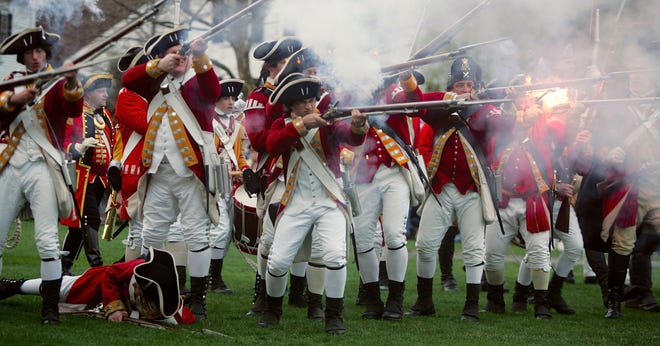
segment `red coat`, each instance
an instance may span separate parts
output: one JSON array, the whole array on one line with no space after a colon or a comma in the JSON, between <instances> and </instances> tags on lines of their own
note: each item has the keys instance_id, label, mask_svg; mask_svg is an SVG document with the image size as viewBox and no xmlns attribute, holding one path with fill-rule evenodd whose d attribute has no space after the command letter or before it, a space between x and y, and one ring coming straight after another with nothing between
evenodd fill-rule
<instances>
[{"instance_id":1,"label":"red coat","mask_svg":"<svg viewBox=\"0 0 660 346\"><path fill-rule=\"evenodd\" d=\"M76 99L70 97L71 94L66 94L64 88L66 80L63 78L58 80L43 98L44 111L52 130L55 135L56 143L51 139L56 148L59 147L63 150L61 146L64 141L67 118L73 118L80 117L83 111L83 101L81 93ZM9 129L9 125L20 113L22 109L16 108L11 111L2 111L0 118L0 133ZM20 72L13 73L6 78L8 80L21 77L25 74ZM6 91L15 92L14 88L5 88L0 90L0 94ZM48 70L52 70L52 67L48 66ZM3 108L4 104L0 104L0 108Z\"/></svg>"},{"instance_id":2,"label":"red coat","mask_svg":"<svg viewBox=\"0 0 660 346\"><path fill-rule=\"evenodd\" d=\"M183 98L192 112L202 131L213 132L212 122L215 112L215 103L219 97L221 91L217 76L212 68L206 71L196 74L184 84L181 93ZM149 102L158 94L160 86L166 77L164 74L156 78L151 77L147 71L148 62L134 67L126 71L121 79L124 87L138 94L143 97ZM192 138L187 128L186 130L188 139L196 156L200 159L198 163L190 168L202 182L205 182L203 171L203 163L201 151L199 146Z\"/></svg>"},{"instance_id":3,"label":"red coat","mask_svg":"<svg viewBox=\"0 0 660 346\"><path fill-rule=\"evenodd\" d=\"M364 140L364 135L353 133L352 127L348 121L336 121L330 125L319 128L319 133L323 151L328 168L333 172L336 178L340 177L340 170L339 166L340 154L340 144L345 143L354 146L360 145ZM291 148L303 146L299 140L300 136L299 132L295 129L293 122L285 123L285 116L282 116L273 123L268 135L267 144L268 153L273 156L277 156L282 155L283 161L283 169L286 172L291 153Z\"/></svg>"},{"instance_id":4,"label":"red coat","mask_svg":"<svg viewBox=\"0 0 660 346\"><path fill-rule=\"evenodd\" d=\"M394 164L396 164L388 153L386 149L381 142L373 126L369 130L363 146L363 150L357 162L356 174L354 183L371 183L378 169L381 164L390 167ZM408 145L412 144L410 140L411 136L408 121L408 116L401 114L388 115L384 122L385 125L393 130ZM422 98L422 93L419 87L410 92L405 92L394 84L392 84L385 93L387 103L399 103L420 101ZM380 127L377 123L375 127Z\"/></svg>"},{"instance_id":5,"label":"red coat","mask_svg":"<svg viewBox=\"0 0 660 346\"><path fill-rule=\"evenodd\" d=\"M252 149L258 153L257 162L261 161L263 156L267 154L266 145L268 134L273 122L284 113L284 105L274 105L269 103L269 98L275 87L268 83L266 85L256 88L248 95L244 112L245 116L243 123ZM280 172L275 166L278 157L270 157L266 162L264 166L264 171L270 175L269 182L277 178Z\"/></svg>"},{"instance_id":6,"label":"red coat","mask_svg":"<svg viewBox=\"0 0 660 346\"><path fill-rule=\"evenodd\" d=\"M105 139L99 140L103 146L88 149L85 153L78 152L75 148L75 144L80 143L86 138L96 138L96 131L94 120L94 114L95 110L86 105L84 105L83 116L69 120L65 132L64 146L69 159L76 159L76 181L73 182L76 186L75 196L77 205L80 211L84 210L87 186L93 183L97 178L100 179L104 187L108 187L107 172L109 164L112 159L112 147L115 135L114 126L110 113L107 109L103 109L102 117L105 125L103 131ZM68 218L59 220L64 225L70 227L78 228L82 227L81 220L75 214L75 209Z\"/></svg>"},{"instance_id":7,"label":"red coat","mask_svg":"<svg viewBox=\"0 0 660 346\"><path fill-rule=\"evenodd\" d=\"M72 286L66 299L66 303L96 305L102 302L104 306L120 300L127 309L130 305L129 298L129 285L136 266L144 262L144 259L136 259L128 262L120 262L110 265L93 267L85 271L75 282Z\"/></svg>"},{"instance_id":8,"label":"red coat","mask_svg":"<svg viewBox=\"0 0 660 346\"><path fill-rule=\"evenodd\" d=\"M122 155L132 134L135 133L141 136L139 141L123 163L121 172L122 182L121 192L122 200L122 206L120 214L120 218L126 220L130 219L126 210L128 198L134 194L137 190L138 181L146 170L142 163L142 151L144 140L144 135L147 131L148 125L146 117L148 106L147 100L135 93L123 87L118 94L115 112L115 117L117 120L118 128L122 142Z\"/></svg>"},{"instance_id":9,"label":"red coat","mask_svg":"<svg viewBox=\"0 0 660 346\"><path fill-rule=\"evenodd\" d=\"M544 176L550 181L544 181L550 189L553 185L553 147L565 147L565 123L558 120L546 114L540 117L527 133L529 140L524 144L513 149L506 162L502 162L504 152L506 147L514 142L521 143L523 138L513 138L512 132L508 134L500 133L496 139L496 146L499 150L495 153L491 152L489 156L494 157L493 167L496 173L498 167L502 167L502 201L499 208L506 208L510 198L517 197L527 200L526 219L528 231L534 233L550 230L550 217L547 213L549 201L547 192L541 195L531 167L531 163L528 157L529 153L535 161L540 161L537 165L539 169L545 168ZM530 150L528 146L532 146L535 150Z\"/></svg>"},{"instance_id":10,"label":"red coat","mask_svg":"<svg viewBox=\"0 0 660 346\"><path fill-rule=\"evenodd\" d=\"M442 190L443 186L448 183L453 183L460 193L464 194L468 191L476 191L476 185L471 172L465 150L458 135L458 130L454 129L448 135L440 157L440 162L434 176L430 177L434 190L438 195ZM498 126L502 118L500 113L491 105L483 105L474 111L467 120L472 135L482 151L486 153L485 144L488 130ZM431 152L422 153L429 163L433 153L435 138L444 134L454 127L449 122L450 110L444 109L429 109L422 115L422 119L431 127L432 131L426 130L425 136L433 135L432 139L426 138L420 140L426 147L431 142ZM430 92L423 95L423 101L434 101L443 100L448 96L446 92Z\"/></svg>"}]
</instances>

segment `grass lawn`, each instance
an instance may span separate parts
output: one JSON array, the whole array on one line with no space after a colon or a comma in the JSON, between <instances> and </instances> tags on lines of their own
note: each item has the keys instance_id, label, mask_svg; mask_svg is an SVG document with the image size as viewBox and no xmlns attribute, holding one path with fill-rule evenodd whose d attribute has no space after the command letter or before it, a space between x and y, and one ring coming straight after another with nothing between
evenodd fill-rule
<instances>
[{"instance_id":1,"label":"grass lawn","mask_svg":"<svg viewBox=\"0 0 660 346\"><path fill-rule=\"evenodd\" d=\"M525 316L510 313L511 293L505 294L508 312L504 315L481 314L481 319L478 323L459 321L464 299L464 275L458 245L457 258L454 263L454 274L459 282L460 292L442 292L438 273L434 282L434 300L437 312L435 316L427 317L405 318L400 322L361 320L360 315L364 307L355 305L358 283L358 277L354 264L350 264L347 284L344 316L348 332L341 336L331 336L324 333L322 324L306 319L306 310L285 305L281 326L274 328L259 328L257 318L244 316L250 306L253 291L254 271L240 252L233 248L227 254L223 271L225 281L234 291L233 295L208 294L207 299L209 319L195 324L170 330L161 330L137 326L127 323L114 324L101 319L76 316L62 316L63 323L57 326L45 326L40 323L40 298L35 296L16 296L0 302L0 345L214 345L219 344L266 345L411 345L415 344L482 345L518 344L585 345L660 345L659 327L660 315L624 308L622 320L606 320L598 286L583 284L581 264L575 267L576 283L564 285L564 298L578 313L572 316L565 316L554 313L551 321L534 320L532 309ZM23 238L18 247L4 250L4 266L2 278L34 278L39 276L39 262L33 238L32 223L25 221L23 225ZM404 309L410 308L416 298L416 285L414 241L407 244L410 251ZM110 242L102 241L101 246L105 262L110 263L123 256L123 246L119 238ZM506 287L512 290L517 272L517 263L510 261L507 265ZM88 267L83 254L72 270L79 274ZM523 250L512 246L509 251L510 259L521 259ZM653 270L653 282L660 283L660 269L656 266ZM202 334L204 328L227 335ZM660 299L660 290L657 283L653 293ZM485 305L485 293L481 293L481 305ZM65 230L61 228L60 237L64 238ZM256 256L246 255L253 262Z\"/></svg>"}]
</instances>

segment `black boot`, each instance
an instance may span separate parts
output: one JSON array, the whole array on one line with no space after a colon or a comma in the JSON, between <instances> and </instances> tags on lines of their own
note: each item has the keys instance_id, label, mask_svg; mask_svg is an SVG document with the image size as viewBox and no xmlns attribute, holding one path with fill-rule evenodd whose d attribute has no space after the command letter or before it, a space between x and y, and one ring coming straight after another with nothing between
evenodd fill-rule
<instances>
[{"instance_id":1,"label":"black boot","mask_svg":"<svg viewBox=\"0 0 660 346\"><path fill-rule=\"evenodd\" d=\"M424 278L417 276L417 292L418 296L416 301L414 305L404 314L407 316L426 316L435 314L435 310L432 298L432 292L433 278Z\"/></svg>"},{"instance_id":2,"label":"black boot","mask_svg":"<svg viewBox=\"0 0 660 346\"><path fill-rule=\"evenodd\" d=\"M322 302L323 296L319 294L315 294L307 291L307 317L312 320L317 321L322 321L324 318L324 312Z\"/></svg>"},{"instance_id":3,"label":"black boot","mask_svg":"<svg viewBox=\"0 0 660 346\"><path fill-rule=\"evenodd\" d=\"M609 319L617 319L622 316L621 311L621 304L623 287L611 287L608 292L607 305L607 311L605 317Z\"/></svg>"},{"instance_id":4,"label":"black boot","mask_svg":"<svg viewBox=\"0 0 660 346\"><path fill-rule=\"evenodd\" d=\"M300 276L290 275L290 283L288 300L288 304L298 307L303 308L307 307L307 299L305 295L306 289L306 280L305 276Z\"/></svg>"},{"instance_id":5,"label":"black boot","mask_svg":"<svg viewBox=\"0 0 660 346\"><path fill-rule=\"evenodd\" d=\"M85 227L85 237L83 242L85 250L86 257L90 267L94 267L103 265L103 261L101 255L98 236L98 231L90 227Z\"/></svg>"},{"instance_id":6,"label":"black boot","mask_svg":"<svg viewBox=\"0 0 660 346\"><path fill-rule=\"evenodd\" d=\"M178 284L180 292L180 295L184 301L185 305L189 303L190 295L190 291L186 286L187 277L186 266L177 265L176 268L177 273L178 277Z\"/></svg>"},{"instance_id":7,"label":"black boot","mask_svg":"<svg viewBox=\"0 0 660 346\"><path fill-rule=\"evenodd\" d=\"M621 255L611 252L608 256L608 280L607 311L605 317L609 319L616 319L621 317L621 302L623 294L623 289L628 266L630 259L630 255Z\"/></svg>"},{"instance_id":8,"label":"black boot","mask_svg":"<svg viewBox=\"0 0 660 346\"><path fill-rule=\"evenodd\" d=\"M256 316L262 314L266 307L266 283L264 278L257 274L255 280L254 295L253 302L251 308L246 315L249 316Z\"/></svg>"},{"instance_id":9,"label":"black boot","mask_svg":"<svg viewBox=\"0 0 660 346\"><path fill-rule=\"evenodd\" d=\"M514 292L512 296L512 305L511 310L515 313L527 313L527 308L528 296L531 289L531 285L527 286L520 283L516 281Z\"/></svg>"},{"instance_id":10,"label":"black boot","mask_svg":"<svg viewBox=\"0 0 660 346\"><path fill-rule=\"evenodd\" d=\"M268 295L265 295L265 307L261 316L259 323L260 327L270 327L274 326L279 325L281 319L282 313L282 309L283 297L272 297Z\"/></svg>"},{"instance_id":11,"label":"black boot","mask_svg":"<svg viewBox=\"0 0 660 346\"><path fill-rule=\"evenodd\" d=\"M0 300L5 299L17 294L21 294L21 288L22 284L27 280L21 279L16 280L8 279L0 279Z\"/></svg>"},{"instance_id":12,"label":"black boot","mask_svg":"<svg viewBox=\"0 0 660 346\"><path fill-rule=\"evenodd\" d=\"M548 290L534 290L534 300L535 318L538 319L546 320L553 319L549 309L548 300Z\"/></svg>"},{"instance_id":13,"label":"black boot","mask_svg":"<svg viewBox=\"0 0 660 346\"><path fill-rule=\"evenodd\" d=\"M343 298L330 298L326 297L325 322L325 329L326 333L333 334L345 334L346 328L342 316L344 300Z\"/></svg>"},{"instance_id":14,"label":"black boot","mask_svg":"<svg viewBox=\"0 0 660 346\"><path fill-rule=\"evenodd\" d=\"M62 280L61 278L54 280L43 280L40 287L40 291L42 298L42 315L41 319L43 324L60 324L59 311L59 306L58 306L60 295L60 291Z\"/></svg>"},{"instance_id":15,"label":"black boot","mask_svg":"<svg viewBox=\"0 0 660 346\"><path fill-rule=\"evenodd\" d=\"M561 277L554 273L549 285L548 290L548 303L550 307L554 309L560 314L570 315L575 314L575 310L569 307L561 295L562 285L563 287L564 278Z\"/></svg>"},{"instance_id":16,"label":"black boot","mask_svg":"<svg viewBox=\"0 0 660 346\"><path fill-rule=\"evenodd\" d=\"M387 291L389 288L389 279L387 271L386 262L387 261L379 261L379 289L382 291Z\"/></svg>"},{"instance_id":17,"label":"black boot","mask_svg":"<svg viewBox=\"0 0 660 346\"><path fill-rule=\"evenodd\" d=\"M382 317L384 310L384 306L383 302L380 297L380 293L379 282L372 282L364 284L366 305L366 309L361 315L362 318L367 319L379 319Z\"/></svg>"},{"instance_id":18,"label":"black boot","mask_svg":"<svg viewBox=\"0 0 660 346\"><path fill-rule=\"evenodd\" d=\"M222 278L223 259L212 259L210 265L210 292L214 293L231 294L234 292L231 289L227 287Z\"/></svg>"},{"instance_id":19,"label":"black boot","mask_svg":"<svg viewBox=\"0 0 660 346\"><path fill-rule=\"evenodd\" d=\"M505 314L505 304L503 295L504 293L504 284L498 285L493 285L489 284L488 286L487 299L487 303L485 309L485 311L492 313L501 314Z\"/></svg>"},{"instance_id":20,"label":"black boot","mask_svg":"<svg viewBox=\"0 0 660 346\"><path fill-rule=\"evenodd\" d=\"M64 253L61 258L62 268L62 276L73 276L71 269L73 266L75 260L78 256L82 247L83 241L83 230L80 228L69 228L63 242L62 249Z\"/></svg>"},{"instance_id":21,"label":"black boot","mask_svg":"<svg viewBox=\"0 0 660 346\"><path fill-rule=\"evenodd\" d=\"M466 297L464 306L463 311L461 316L461 320L472 321L479 321L479 294L481 290L480 284L466 284Z\"/></svg>"},{"instance_id":22,"label":"black boot","mask_svg":"<svg viewBox=\"0 0 660 346\"><path fill-rule=\"evenodd\" d=\"M191 289L190 300L189 306L195 317L197 321L205 320L207 316L206 303L206 298L205 296L207 288L208 281L208 277L191 277Z\"/></svg>"},{"instance_id":23,"label":"black boot","mask_svg":"<svg viewBox=\"0 0 660 346\"><path fill-rule=\"evenodd\" d=\"M356 305L366 305L367 303L367 295L366 290L364 286L364 284L361 278L360 278L359 282L359 286L358 293L356 301Z\"/></svg>"},{"instance_id":24,"label":"black boot","mask_svg":"<svg viewBox=\"0 0 660 346\"><path fill-rule=\"evenodd\" d=\"M389 280L389 294L386 303L384 312L382 316L384 320L396 321L400 321L402 319L403 311L403 296L405 289L405 282L400 282Z\"/></svg>"}]
</instances>

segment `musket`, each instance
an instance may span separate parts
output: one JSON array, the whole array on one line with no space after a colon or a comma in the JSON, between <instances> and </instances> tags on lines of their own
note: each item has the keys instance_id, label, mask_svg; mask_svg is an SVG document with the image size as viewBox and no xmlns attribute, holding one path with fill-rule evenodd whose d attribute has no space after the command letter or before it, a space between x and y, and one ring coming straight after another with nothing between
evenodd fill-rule
<instances>
[{"instance_id":1,"label":"musket","mask_svg":"<svg viewBox=\"0 0 660 346\"><path fill-rule=\"evenodd\" d=\"M85 60L96 53L101 49L118 40L139 27L148 19L158 13L160 9L158 8L168 0L160 0L154 4L148 12L122 28L105 39L88 48L84 51L74 56L71 60L74 64Z\"/></svg>"},{"instance_id":2,"label":"musket","mask_svg":"<svg viewBox=\"0 0 660 346\"><path fill-rule=\"evenodd\" d=\"M463 54L467 51L482 46L492 44L512 39L509 37L504 37L493 40L464 46L454 51L445 53L412 60L405 62L382 67L381 70L382 73L390 73L399 72L411 68L442 61L448 60Z\"/></svg>"},{"instance_id":3,"label":"musket","mask_svg":"<svg viewBox=\"0 0 660 346\"><path fill-rule=\"evenodd\" d=\"M448 108L465 107L473 105L494 104L499 104L513 101L510 99L492 99L490 100L449 100L427 101L388 104L382 105L359 106L351 107L330 107L328 111L321 116L327 120L337 120L347 118L351 116L351 110L356 109L368 116L376 115L403 114L410 114L417 113L421 110L426 109L441 109Z\"/></svg>"},{"instance_id":4,"label":"musket","mask_svg":"<svg viewBox=\"0 0 660 346\"><path fill-rule=\"evenodd\" d=\"M448 43L457 35L461 28L461 25L471 18L489 3L491 0L484 0L467 13L456 22L439 35L425 46L411 55L410 59L417 59L422 58L434 53L439 49Z\"/></svg>"},{"instance_id":5,"label":"musket","mask_svg":"<svg viewBox=\"0 0 660 346\"><path fill-rule=\"evenodd\" d=\"M495 104L501 104L515 102L515 99L491 99L487 100L449 100L427 101L364 106L346 107L335 107L331 106L327 112L321 116L327 120L339 120L351 117L351 112L355 109L369 116L399 114L413 114L425 109L437 109L460 108L476 105ZM620 103L651 103L660 101L660 97L642 97L640 98L599 99L589 100L581 100L577 102L586 105L604 105Z\"/></svg>"},{"instance_id":6,"label":"musket","mask_svg":"<svg viewBox=\"0 0 660 346\"><path fill-rule=\"evenodd\" d=\"M91 66L110 61L119 59L123 57L123 55L117 56L103 58L83 63L79 63L72 66L59 68L47 71L40 72L9 80L0 82L0 89L12 88L13 87L35 83L36 86L40 87L50 80L59 75Z\"/></svg>"},{"instance_id":7,"label":"musket","mask_svg":"<svg viewBox=\"0 0 660 346\"><path fill-rule=\"evenodd\" d=\"M195 38L184 44L181 48L178 53L181 55L187 55L190 51L190 44L194 41L198 39L202 39L206 40L219 33L227 27L232 24L239 19L251 12L257 7L261 5L268 0L258 0L253 3L229 17L224 20L218 24L214 26Z\"/></svg>"},{"instance_id":8,"label":"musket","mask_svg":"<svg viewBox=\"0 0 660 346\"><path fill-rule=\"evenodd\" d=\"M520 92L541 90L546 89L566 87L583 84L590 84L612 79L624 78L631 74L646 73L655 73L660 72L660 68L650 68L646 69L619 71L609 73L600 77L574 79L524 85L519 85L503 87L497 87L480 90L478 94L481 95L493 91L505 91L509 89Z\"/></svg>"}]
</instances>

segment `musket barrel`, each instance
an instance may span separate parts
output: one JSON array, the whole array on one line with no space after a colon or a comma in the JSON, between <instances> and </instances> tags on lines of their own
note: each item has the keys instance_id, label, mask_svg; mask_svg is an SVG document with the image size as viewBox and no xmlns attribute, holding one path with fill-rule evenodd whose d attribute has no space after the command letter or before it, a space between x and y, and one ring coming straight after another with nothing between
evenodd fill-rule
<instances>
[{"instance_id":1,"label":"musket barrel","mask_svg":"<svg viewBox=\"0 0 660 346\"><path fill-rule=\"evenodd\" d=\"M55 69L48 71L41 72L5 81L0 82L0 89L4 89L27 84L40 80L49 79L62 74L106 62L119 59L123 57L123 55L118 56L108 57L84 63L76 64L72 66Z\"/></svg>"},{"instance_id":2,"label":"musket barrel","mask_svg":"<svg viewBox=\"0 0 660 346\"><path fill-rule=\"evenodd\" d=\"M595 83L605 80L620 78L623 78L631 74L644 73L655 73L660 72L660 68L651 68L647 69L632 70L612 72L601 77L587 78L583 78L550 82L540 83L525 85L520 85L501 87L495 87L482 90L479 92L482 93L492 91L504 91L508 89L512 89L518 91L531 91L563 87L582 84Z\"/></svg>"},{"instance_id":3,"label":"musket barrel","mask_svg":"<svg viewBox=\"0 0 660 346\"><path fill-rule=\"evenodd\" d=\"M469 45L461 47L454 51L425 57L387 66L381 68L381 73L388 73L399 72L406 69L451 59L457 56L465 53L465 51L482 46L500 42L506 40L510 40L510 37L504 37L493 40Z\"/></svg>"},{"instance_id":4,"label":"musket barrel","mask_svg":"<svg viewBox=\"0 0 660 346\"><path fill-rule=\"evenodd\" d=\"M448 100L426 101L377 105L346 107L338 107L330 110L322 116L326 119L331 119L335 120L348 117L350 116L352 110L356 109L363 113L371 115L382 114L386 114L407 113L405 114L415 113L423 109L432 109L456 107L475 105L511 102L513 100L507 99L493 99L489 100L476 100L472 101L458 100Z\"/></svg>"}]
</instances>

